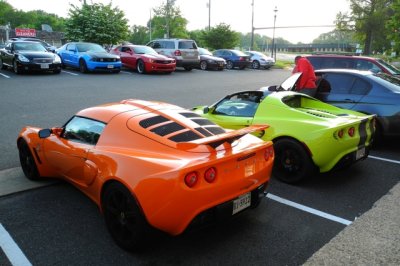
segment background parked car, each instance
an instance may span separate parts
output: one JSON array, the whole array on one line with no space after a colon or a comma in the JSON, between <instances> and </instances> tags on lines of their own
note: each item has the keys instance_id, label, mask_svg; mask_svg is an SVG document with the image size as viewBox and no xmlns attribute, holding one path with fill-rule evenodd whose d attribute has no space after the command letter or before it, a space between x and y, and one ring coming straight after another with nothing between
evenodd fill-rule
<instances>
[{"instance_id":1,"label":"background parked car","mask_svg":"<svg viewBox=\"0 0 400 266\"><path fill-rule=\"evenodd\" d=\"M111 50L110 53L115 54L120 56L123 66L133 69L137 70L138 73L142 74L152 72L159 72L170 73L174 71L176 67L176 63L174 59L158 54L155 50L150 47L141 45L126 44L118 46Z\"/></svg>"},{"instance_id":2,"label":"background parked car","mask_svg":"<svg viewBox=\"0 0 400 266\"><path fill-rule=\"evenodd\" d=\"M204 48L197 48L199 49L200 59L200 69L205 70L212 69L223 70L226 66L226 61L222 58L214 56L213 55L210 51Z\"/></svg>"},{"instance_id":3,"label":"background parked car","mask_svg":"<svg viewBox=\"0 0 400 266\"><path fill-rule=\"evenodd\" d=\"M311 55L306 57L311 63L315 70L322 69L335 69L337 68L346 69L369 70L375 73L382 72L391 75L395 75L400 76L400 70L381 59L377 58L359 56L343 55Z\"/></svg>"},{"instance_id":4,"label":"background parked car","mask_svg":"<svg viewBox=\"0 0 400 266\"><path fill-rule=\"evenodd\" d=\"M0 68L3 69L11 67L17 75L27 71L37 71L46 72L50 71L54 73L61 73L61 60L59 56L46 50L46 48L41 44L37 42L27 41L13 41L7 43L5 48L0 50Z\"/></svg>"},{"instance_id":5,"label":"background parked car","mask_svg":"<svg viewBox=\"0 0 400 266\"><path fill-rule=\"evenodd\" d=\"M219 57L224 58L226 61L226 68L228 69L232 69L236 67L240 69L245 69L245 68L250 66L251 65L250 56L238 50L220 49L213 52L213 55Z\"/></svg>"},{"instance_id":6,"label":"background parked car","mask_svg":"<svg viewBox=\"0 0 400 266\"><path fill-rule=\"evenodd\" d=\"M80 42L70 42L57 49L56 53L61 57L63 67L70 66L68 67L78 68L83 73L90 71L104 71L118 73L120 72L122 66L121 61L119 56L108 53L104 48L99 45L94 43Z\"/></svg>"},{"instance_id":7,"label":"background parked car","mask_svg":"<svg viewBox=\"0 0 400 266\"><path fill-rule=\"evenodd\" d=\"M38 42L40 43L49 51L54 53L56 49L56 47L44 41L37 38L29 37L16 37L12 38L8 41L16 41L21 40Z\"/></svg>"},{"instance_id":8,"label":"background parked car","mask_svg":"<svg viewBox=\"0 0 400 266\"><path fill-rule=\"evenodd\" d=\"M251 63L251 67L254 69L259 69L261 68L268 69L274 65L275 64L275 60L273 58L266 55L260 52L256 51L246 51L245 53L249 55L250 57Z\"/></svg>"},{"instance_id":9,"label":"background parked car","mask_svg":"<svg viewBox=\"0 0 400 266\"><path fill-rule=\"evenodd\" d=\"M176 59L176 67L182 67L186 70L189 71L195 68L199 67L200 62L200 58L197 44L194 40L184 39L157 39L150 42L146 45L151 47L160 54L164 55L168 57Z\"/></svg>"}]
</instances>

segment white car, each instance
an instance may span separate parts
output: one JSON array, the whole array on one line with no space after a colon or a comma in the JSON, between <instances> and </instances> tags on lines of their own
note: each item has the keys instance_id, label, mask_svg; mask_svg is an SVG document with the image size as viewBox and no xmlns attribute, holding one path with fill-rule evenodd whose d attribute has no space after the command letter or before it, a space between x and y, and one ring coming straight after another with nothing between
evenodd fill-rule
<instances>
[{"instance_id":1,"label":"white car","mask_svg":"<svg viewBox=\"0 0 400 266\"><path fill-rule=\"evenodd\" d=\"M275 64L275 60L273 58L266 55L260 52L256 51L246 51L245 53L249 55L251 58L251 67L254 69L259 69L261 68L268 69L274 65Z\"/></svg>"}]
</instances>

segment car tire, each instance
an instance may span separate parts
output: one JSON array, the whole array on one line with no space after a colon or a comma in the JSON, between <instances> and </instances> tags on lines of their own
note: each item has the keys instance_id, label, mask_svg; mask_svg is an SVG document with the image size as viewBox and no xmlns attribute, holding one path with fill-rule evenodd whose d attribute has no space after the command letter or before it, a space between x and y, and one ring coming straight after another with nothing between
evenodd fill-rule
<instances>
[{"instance_id":1,"label":"car tire","mask_svg":"<svg viewBox=\"0 0 400 266\"><path fill-rule=\"evenodd\" d=\"M190 67L185 67L183 68L187 71L190 71L194 68Z\"/></svg>"},{"instance_id":2,"label":"car tire","mask_svg":"<svg viewBox=\"0 0 400 266\"><path fill-rule=\"evenodd\" d=\"M20 161L21 167L25 176L29 179L32 180L36 180L40 179L40 177L35 160L29 147L27 143L24 139L20 139L18 142L19 157Z\"/></svg>"},{"instance_id":3,"label":"car tire","mask_svg":"<svg viewBox=\"0 0 400 266\"><path fill-rule=\"evenodd\" d=\"M3 64L3 61L1 57L0 59L0 69L6 69L7 68L6 65Z\"/></svg>"},{"instance_id":4,"label":"car tire","mask_svg":"<svg viewBox=\"0 0 400 266\"><path fill-rule=\"evenodd\" d=\"M246 67L247 66L243 66L239 67L240 70L244 70Z\"/></svg>"},{"instance_id":5,"label":"car tire","mask_svg":"<svg viewBox=\"0 0 400 266\"><path fill-rule=\"evenodd\" d=\"M102 196L101 204L107 229L114 240L121 248L130 251L136 251L144 247L148 244L151 228L144 217L138 204L129 190L123 185L117 182L113 182L106 187Z\"/></svg>"},{"instance_id":6,"label":"car tire","mask_svg":"<svg viewBox=\"0 0 400 266\"><path fill-rule=\"evenodd\" d=\"M228 60L226 63L226 68L229 69L233 69L234 68L233 63L232 61Z\"/></svg>"},{"instance_id":7,"label":"car tire","mask_svg":"<svg viewBox=\"0 0 400 266\"><path fill-rule=\"evenodd\" d=\"M293 139L281 139L274 142L275 158L273 170L273 175L283 182L292 184L297 183L302 180L314 174L315 166L310 157L303 146L297 141Z\"/></svg>"},{"instance_id":8,"label":"car tire","mask_svg":"<svg viewBox=\"0 0 400 266\"><path fill-rule=\"evenodd\" d=\"M88 69L86 63L82 58L79 62L79 69L81 73L87 73L88 71Z\"/></svg>"},{"instance_id":9,"label":"car tire","mask_svg":"<svg viewBox=\"0 0 400 266\"><path fill-rule=\"evenodd\" d=\"M22 70L18 68L16 60L13 60L13 69L14 73L18 75L18 74L22 74Z\"/></svg>"},{"instance_id":10,"label":"car tire","mask_svg":"<svg viewBox=\"0 0 400 266\"><path fill-rule=\"evenodd\" d=\"M144 62L142 60L138 60L137 63L137 67L136 65L137 71L140 74L144 74L146 73L145 66Z\"/></svg>"},{"instance_id":11,"label":"car tire","mask_svg":"<svg viewBox=\"0 0 400 266\"><path fill-rule=\"evenodd\" d=\"M260 63L256 60L255 59L252 63L252 65L251 65L253 69L259 69L260 67Z\"/></svg>"},{"instance_id":12,"label":"car tire","mask_svg":"<svg viewBox=\"0 0 400 266\"><path fill-rule=\"evenodd\" d=\"M207 70L208 69L208 65L206 61L201 61L200 64L200 69L203 70Z\"/></svg>"},{"instance_id":13,"label":"car tire","mask_svg":"<svg viewBox=\"0 0 400 266\"><path fill-rule=\"evenodd\" d=\"M56 74L60 74L61 72L61 70L59 69L55 70L53 70L53 73Z\"/></svg>"},{"instance_id":14,"label":"car tire","mask_svg":"<svg viewBox=\"0 0 400 266\"><path fill-rule=\"evenodd\" d=\"M61 61L61 68L64 69L66 68L66 66L62 60Z\"/></svg>"}]
</instances>

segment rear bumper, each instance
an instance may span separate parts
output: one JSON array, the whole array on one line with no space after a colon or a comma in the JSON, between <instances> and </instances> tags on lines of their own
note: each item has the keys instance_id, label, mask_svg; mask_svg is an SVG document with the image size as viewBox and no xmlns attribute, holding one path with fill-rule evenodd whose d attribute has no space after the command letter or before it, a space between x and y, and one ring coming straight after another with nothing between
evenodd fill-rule
<instances>
[{"instance_id":1,"label":"rear bumper","mask_svg":"<svg viewBox=\"0 0 400 266\"><path fill-rule=\"evenodd\" d=\"M177 59L176 62L176 66L179 67L185 67L198 68L200 64L200 60L199 59L197 60L181 60Z\"/></svg>"}]
</instances>

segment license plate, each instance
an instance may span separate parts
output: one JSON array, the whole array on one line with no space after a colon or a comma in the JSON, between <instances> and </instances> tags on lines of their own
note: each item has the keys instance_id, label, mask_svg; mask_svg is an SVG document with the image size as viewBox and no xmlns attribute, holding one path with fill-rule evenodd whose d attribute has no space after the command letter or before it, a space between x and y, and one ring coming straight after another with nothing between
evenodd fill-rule
<instances>
[{"instance_id":1,"label":"license plate","mask_svg":"<svg viewBox=\"0 0 400 266\"><path fill-rule=\"evenodd\" d=\"M251 194L250 192L242 195L238 198L233 201L233 208L232 215L233 215L239 212L244 209L245 209L251 205Z\"/></svg>"},{"instance_id":2,"label":"license plate","mask_svg":"<svg viewBox=\"0 0 400 266\"><path fill-rule=\"evenodd\" d=\"M41 69L49 69L49 64L41 64Z\"/></svg>"},{"instance_id":3,"label":"license plate","mask_svg":"<svg viewBox=\"0 0 400 266\"><path fill-rule=\"evenodd\" d=\"M114 68L114 65L107 65L107 68L111 69Z\"/></svg>"},{"instance_id":4,"label":"license plate","mask_svg":"<svg viewBox=\"0 0 400 266\"><path fill-rule=\"evenodd\" d=\"M364 157L365 157L365 148L366 147L362 148L358 150L357 149L356 156L356 160L358 160Z\"/></svg>"}]
</instances>

